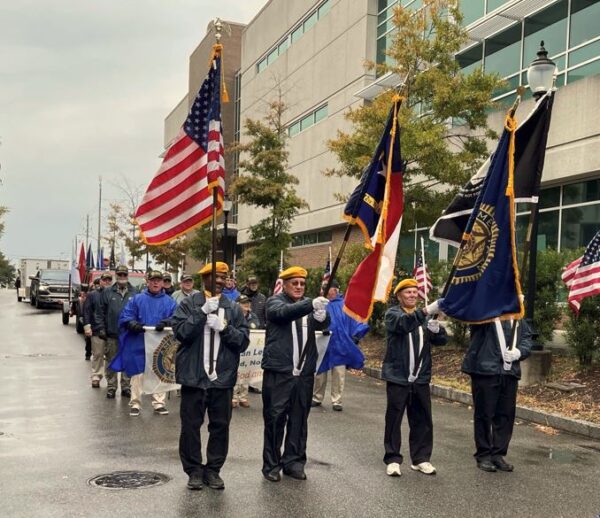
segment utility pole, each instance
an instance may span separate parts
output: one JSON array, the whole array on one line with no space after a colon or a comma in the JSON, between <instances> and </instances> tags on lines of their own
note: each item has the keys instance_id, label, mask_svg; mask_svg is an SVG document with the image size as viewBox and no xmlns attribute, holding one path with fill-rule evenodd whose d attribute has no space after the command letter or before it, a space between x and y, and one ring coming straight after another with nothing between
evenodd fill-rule
<instances>
[{"instance_id":1,"label":"utility pole","mask_svg":"<svg viewBox=\"0 0 600 518\"><path fill-rule=\"evenodd\" d=\"M99 191L98 214L98 232L97 255L97 261L101 260L100 259L101 237L101 216L102 194L102 178L100 175L99 180ZM104 266L99 264L100 269Z\"/></svg>"},{"instance_id":2,"label":"utility pole","mask_svg":"<svg viewBox=\"0 0 600 518\"><path fill-rule=\"evenodd\" d=\"M85 245L86 255L89 243L89 212L86 216L86 241Z\"/></svg>"}]
</instances>

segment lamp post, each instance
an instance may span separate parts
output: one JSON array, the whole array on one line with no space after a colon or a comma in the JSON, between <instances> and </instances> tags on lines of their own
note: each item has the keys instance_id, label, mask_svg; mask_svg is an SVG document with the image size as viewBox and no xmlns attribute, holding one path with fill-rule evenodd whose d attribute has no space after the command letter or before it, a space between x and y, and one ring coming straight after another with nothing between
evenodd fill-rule
<instances>
[{"instance_id":1,"label":"lamp post","mask_svg":"<svg viewBox=\"0 0 600 518\"><path fill-rule=\"evenodd\" d=\"M538 335L533 324L536 286L537 248L539 212L539 203L534 203L532 207L531 224L531 237L529 255L529 266L527 278L527 297L525 311L525 318L529 325L532 331L534 341L532 349L537 350L542 350L543 346L536 341ZM556 75L556 65L552 60L548 58L548 53L544 47L544 41L541 41L540 48L537 53L537 58L532 62L527 71L528 82L534 98L538 100L549 91L553 87Z\"/></svg>"},{"instance_id":2,"label":"lamp post","mask_svg":"<svg viewBox=\"0 0 600 518\"><path fill-rule=\"evenodd\" d=\"M224 262L228 265L228 256L227 252L228 246L228 215L231 210L233 205L232 201L228 199L226 194L223 203L224 224L223 243L223 252Z\"/></svg>"}]
</instances>

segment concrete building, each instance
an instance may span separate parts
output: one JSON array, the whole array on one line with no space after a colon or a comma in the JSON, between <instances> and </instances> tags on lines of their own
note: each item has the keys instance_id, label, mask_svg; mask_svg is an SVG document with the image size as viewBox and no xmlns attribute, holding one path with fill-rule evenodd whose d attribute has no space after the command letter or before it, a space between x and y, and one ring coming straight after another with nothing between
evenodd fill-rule
<instances>
[{"instance_id":1,"label":"concrete building","mask_svg":"<svg viewBox=\"0 0 600 518\"><path fill-rule=\"evenodd\" d=\"M299 178L298 193L311 207L298 215L292 226L293 242L290 252L291 260L312 267L323 267L330 246L335 251L345 228L341 218L343 206L335 197L335 193L348 193L355 187L356 180L325 177L322 172L337 165L335 158L327 149L326 142L340 130L350 130L344 115L348 109L362 104L399 81L392 74L379 77L365 71L364 60L383 62L393 34L392 9L399 4L418 10L424 0L270 0L245 28L241 28L241 56L236 82L234 133L240 137L240 122L247 118L260 119L266 115L266 102L281 93L287 106L286 123L288 129L289 171ZM471 39L456 57L466 73L475 67L497 72L507 79L508 87L495 93L496 99L513 102L517 86L526 84L526 72L543 39L550 56L558 65L557 92L542 184L539 247L572 248L586 245L600 224L600 155L594 148L600 141L600 18L600 0L463 0L464 23ZM262 217L255 208L239 206L237 217L237 242L240 249L249 244L249 227ZM429 254L445 258L448 250L429 242ZM489 121L491 127L500 129L504 113L491 113ZM404 235L401 246L413 246L414 235ZM524 115L531 107L531 101L526 101L518 111ZM197 83L205 72L201 66ZM525 214L520 214L519 223L525 220Z\"/></svg>"}]
</instances>

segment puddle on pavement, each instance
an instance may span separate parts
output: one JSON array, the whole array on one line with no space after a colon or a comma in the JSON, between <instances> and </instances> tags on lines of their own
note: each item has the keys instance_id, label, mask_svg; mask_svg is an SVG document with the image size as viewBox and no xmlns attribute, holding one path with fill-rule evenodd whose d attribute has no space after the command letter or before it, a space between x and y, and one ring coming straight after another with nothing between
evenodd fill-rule
<instances>
[{"instance_id":1,"label":"puddle on pavement","mask_svg":"<svg viewBox=\"0 0 600 518\"><path fill-rule=\"evenodd\" d=\"M526 464L535 465L539 464L544 461L549 461L558 464L591 464L594 460L593 452L600 453L600 448L593 445L577 445L580 451L542 446L535 449L527 449L522 459ZM584 451L583 448L588 449L588 451Z\"/></svg>"}]
</instances>

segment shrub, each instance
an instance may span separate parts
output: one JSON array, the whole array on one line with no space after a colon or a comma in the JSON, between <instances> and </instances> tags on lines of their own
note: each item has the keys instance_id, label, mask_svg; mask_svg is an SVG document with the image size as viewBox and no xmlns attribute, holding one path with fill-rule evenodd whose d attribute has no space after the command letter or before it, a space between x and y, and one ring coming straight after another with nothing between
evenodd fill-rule
<instances>
[{"instance_id":1,"label":"shrub","mask_svg":"<svg viewBox=\"0 0 600 518\"><path fill-rule=\"evenodd\" d=\"M590 367L594 360L600 356L600 296L596 296L583 299L578 317L570 311L569 318L566 327L566 339L567 343L573 350L578 359L580 366L584 368Z\"/></svg>"}]
</instances>

